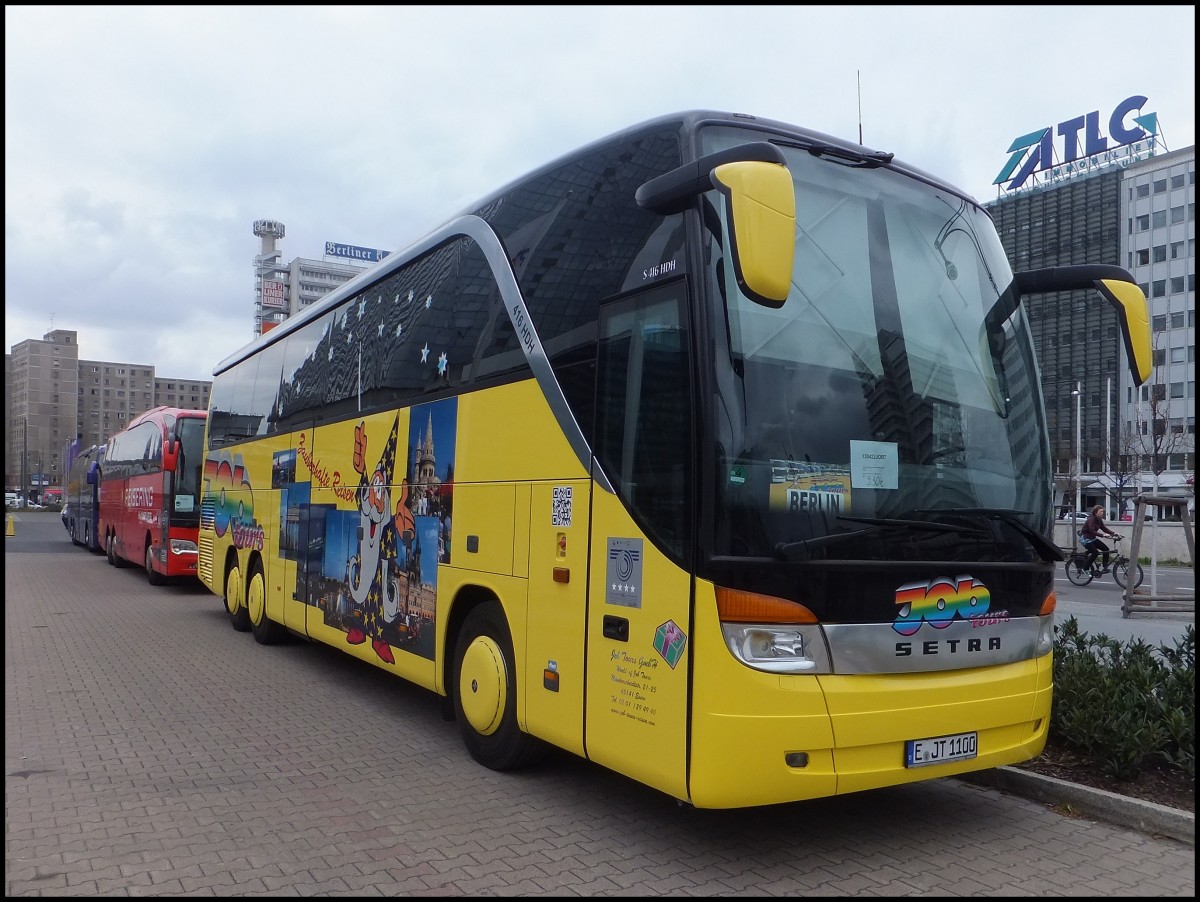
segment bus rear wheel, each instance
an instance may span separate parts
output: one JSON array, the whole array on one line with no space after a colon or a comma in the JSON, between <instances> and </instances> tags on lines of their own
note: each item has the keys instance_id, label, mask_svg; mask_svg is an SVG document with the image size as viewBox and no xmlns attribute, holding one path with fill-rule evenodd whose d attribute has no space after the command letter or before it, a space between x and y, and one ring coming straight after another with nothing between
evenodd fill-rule
<instances>
[{"instance_id":1,"label":"bus rear wheel","mask_svg":"<svg viewBox=\"0 0 1200 902\"><path fill-rule=\"evenodd\" d=\"M244 585L240 567L235 560L230 564L226 574L224 599L226 610L230 618L230 622L234 629L240 632L248 631L251 625L244 594Z\"/></svg>"},{"instance_id":2,"label":"bus rear wheel","mask_svg":"<svg viewBox=\"0 0 1200 902\"><path fill-rule=\"evenodd\" d=\"M106 548L108 563L117 568L121 568L125 566L125 562L118 554L116 550L116 540L114 534L110 534L107 538L106 543Z\"/></svg>"},{"instance_id":3,"label":"bus rear wheel","mask_svg":"<svg viewBox=\"0 0 1200 902\"><path fill-rule=\"evenodd\" d=\"M165 577L154 568L153 553L153 549L151 545L146 546L144 560L148 581L151 586L159 586L165 583Z\"/></svg>"},{"instance_id":4,"label":"bus rear wheel","mask_svg":"<svg viewBox=\"0 0 1200 902\"><path fill-rule=\"evenodd\" d=\"M455 712L464 744L474 760L490 769L502 771L531 765L544 756L547 749L544 743L521 730L516 717L516 688L514 658L510 634L500 603L492 601L478 606L467 615L456 643L453 668L453 691Z\"/></svg>"},{"instance_id":5,"label":"bus rear wheel","mask_svg":"<svg viewBox=\"0 0 1200 902\"><path fill-rule=\"evenodd\" d=\"M285 637L287 631L281 625L267 617L265 610L266 596L265 579L261 563L255 562L252 566L247 587L245 608L254 638L259 644L268 645L277 643Z\"/></svg>"}]
</instances>

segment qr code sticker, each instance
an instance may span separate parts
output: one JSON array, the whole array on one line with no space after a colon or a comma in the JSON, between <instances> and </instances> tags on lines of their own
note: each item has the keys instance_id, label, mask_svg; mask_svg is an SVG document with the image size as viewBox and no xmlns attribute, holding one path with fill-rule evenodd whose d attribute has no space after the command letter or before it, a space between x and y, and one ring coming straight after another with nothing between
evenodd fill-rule
<instances>
[{"instance_id":1,"label":"qr code sticker","mask_svg":"<svg viewBox=\"0 0 1200 902\"><path fill-rule=\"evenodd\" d=\"M552 520L552 527L570 527L572 522L572 515L573 487L553 487Z\"/></svg>"}]
</instances>

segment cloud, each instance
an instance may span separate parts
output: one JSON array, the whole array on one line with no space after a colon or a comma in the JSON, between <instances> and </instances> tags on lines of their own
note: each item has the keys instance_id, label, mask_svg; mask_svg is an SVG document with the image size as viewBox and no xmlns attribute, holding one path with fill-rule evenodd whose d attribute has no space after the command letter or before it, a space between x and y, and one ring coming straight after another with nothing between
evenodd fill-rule
<instances>
[{"instance_id":1,"label":"cloud","mask_svg":"<svg viewBox=\"0 0 1200 902\"><path fill-rule=\"evenodd\" d=\"M752 6L631 6L5 7L6 241L6 334L10 345L55 327L77 330L85 358L152 363L162 375L208 379L214 365L249 339L253 324L253 220L268 217L285 222L284 257L319 257L327 240L398 251L486 194L580 145L649 118L694 107L748 112L856 140L861 122L863 141L987 200L1012 138L1140 93L1149 97L1172 149L1194 143L1194 79L1194 7L831 7ZM1130 67L1130 24L1155 21L1154 59Z\"/></svg>"}]
</instances>

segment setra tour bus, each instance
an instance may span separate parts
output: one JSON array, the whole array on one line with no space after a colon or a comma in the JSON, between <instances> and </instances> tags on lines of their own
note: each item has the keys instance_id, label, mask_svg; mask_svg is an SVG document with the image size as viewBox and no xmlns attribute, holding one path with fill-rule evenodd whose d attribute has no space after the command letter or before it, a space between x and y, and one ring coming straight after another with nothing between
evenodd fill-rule
<instances>
[{"instance_id":1,"label":"setra tour bus","mask_svg":"<svg viewBox=\"0 0 1200 902\"><path fill-rule=\"evenodd\" d=\"M1124 269L1089 265L1012 273L989 214L965 193L884 153L795 126L745 115L698 111L655 119L596 142L508 185L222 361L214 370L204 465L198 577L222 600L234 627L268 644L289 632L331 646L443 696L472 757L496 771L530 764L555 745L700 808L731 808L830 796L1020 762L1041 753L1051 711L1055 547L1051 535L1053 479L1038 367L1021 299L1031 292L1061 292L1065 303L1092 295L1121 331L1137 382L1150 371L1146 298Z\"/></svg>"},{"instance_id":2,"label":"setra tour bus","mask_svg":"<svg viewBox=\"0 0 1200 902\"><path fill-rule=\"evenodd\" d=\"M130 563L144 567L151 585L160 585L170 578L196 575L196 541L200 515L199 494L206 411L160 406L141 414L106 442L99 496L100 501L99 528L108 562L118 568Z\"/></svg>"},{"instance_id":3,"label":"setra tour bus","mask_svg":"<svg viewBox=\"0 0 1200 902\"><path fill-rule=\"evenodd\" d=\"M81 546L94 553L101 553L104 549L99 527L99 501L100 479L103 466L105 445L92 445L77 454L70 462L63 501L66 513L64 523L74 545Z\"/></svg>"}]
</instances>

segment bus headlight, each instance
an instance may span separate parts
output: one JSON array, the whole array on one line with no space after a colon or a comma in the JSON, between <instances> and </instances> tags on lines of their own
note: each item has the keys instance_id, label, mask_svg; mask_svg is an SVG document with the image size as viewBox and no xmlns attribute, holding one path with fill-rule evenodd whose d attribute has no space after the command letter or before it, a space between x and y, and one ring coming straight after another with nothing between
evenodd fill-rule
<instances>
[{"instance_id":1,"label":"bus headlight","mask_svg":"<svg viewBox=\"0 0 1200 902\"><path fill-rule=\"evenodd\" d=\"M198 553L198 548L196 542L178 539L171 539L169 543L170 553L175 554L190 554L194 555Z\"/></svg>"},{"instance_id":2,"label":"bus headlight","mask_svg":"<svg viewBox=\"0 0 1200 902\"><path fill-rule=\"evenodd\" d=\"M725 587L717 585L715 589L718 614L725 642L735 657L748 667L772 673L832 673L832 668L823 630L811 610L796 601Z\"/></svg>"},{"instance_id":3,"label":"bus headlight","mask_svg":"<svg viewBox=\"0 0 1200 902\"><path fill-rule=\"evenodd\" d=\"M804 625L722 623L722 629L726 643L735 657L744 664L752 668L773 673L831 673L831 667L821 629L816 625Z\"/></svg>"},{"instance_id":4,"label":"bus headlight","mask_svg":"<svg viewBox=\"0 0 1200 902\"><path fill-rule=\"evenodd\" d=\"M1034 657L1040 657L1051 652L1054 644L1053 615L1044 615L1039 618L1040 622Z\"/></svg>"}]
</instances>

